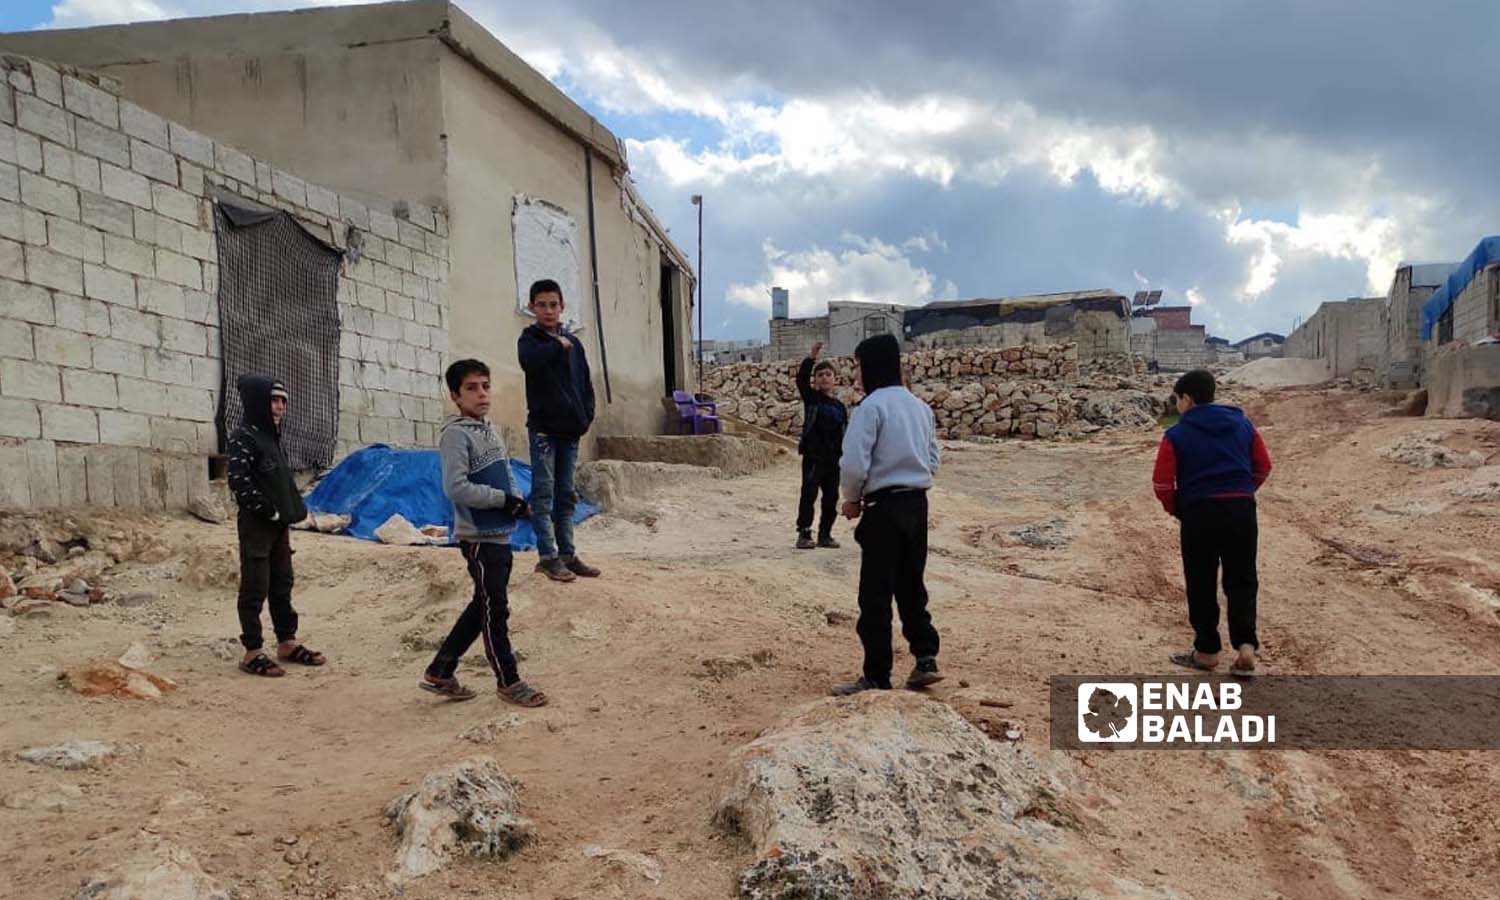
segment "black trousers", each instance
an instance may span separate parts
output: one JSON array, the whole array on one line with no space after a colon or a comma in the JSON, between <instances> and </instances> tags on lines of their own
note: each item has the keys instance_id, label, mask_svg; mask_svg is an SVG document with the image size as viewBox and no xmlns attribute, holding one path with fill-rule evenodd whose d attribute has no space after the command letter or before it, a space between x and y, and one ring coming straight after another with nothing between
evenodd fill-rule
<instances>
[{"instance_id":1,"label":"black trousers","mask_svg":"<svg viewBox=\"0 0 1500 900\"><path fill-rule=\"evenodd\" d=\"M939 637L927 609L928 597L923 578L927 553L928 505L925 491L908 491L865 498L867 503L853 535L862 548L858 601L860 610L857 628L864 650L863 674L878 685L888 686L892 667L891 602L893 597L902 622L902 632L914 658L936 656L939 650Z\"/></svg>"},{"instance_id":2,"label":"black trousers","mask_svg":"<svg viewBox=\"0 0 1500 900\"><path fill-rule=\"evenodd\" d=\"M1195 633L1194 648L1203 653L1220 652L1218 585L1220 569L1227 606L1228 627L1231 646L1235 648L1245 644L1259 647L1256 629L1258 583L1257 564L1258 525L1254 498L1200 500L1181 510L1181 547L1190 621Z\"/></svg>"},{"instance_id":3,"label":"black trousers","mask_svg":"<svg viewBox=\"0 0 1500 900\"><path fill-rule=\"evenodd\" d=\"M241 630L240 642L248 650L260 650L264 644L260 617L261 611L268 598L273 629L278 642L295 639L298 628L298 616L291 603L291 594L294 583L291 549L288 526L267 521L257 514L241 511L237 519L241 568L237 607Z\"/></svg>"},{"instance_id":4,"label":"black trousers","mask_svg":"<svg viewBox=\"0 0 1500 900\"><path fill-rule=\"evenodd\" d=\"M502 685L509 685L519 680L517 665L508 634L508 582L513 564L512 550L508 544L462 541L459 546L474 584L473 597L456 622L427 669L427 674L448 679L453 676L460 660L477 638L482 638L487 660Z\"/></svg>"},{"instance_id":5,"label":"black trousers","mask_svg":"<svg viewBox=\"0 0 1500 900\"><path fill-rule=\"evenodd\" d=\"M818 533L820 537L829 537L837 515L840 473L839 462L804 456L802 460L802 477L797 526L799 532L811 530L815 503L820 489L822 493L821 510Z\"/></svg>"}]
</instances>

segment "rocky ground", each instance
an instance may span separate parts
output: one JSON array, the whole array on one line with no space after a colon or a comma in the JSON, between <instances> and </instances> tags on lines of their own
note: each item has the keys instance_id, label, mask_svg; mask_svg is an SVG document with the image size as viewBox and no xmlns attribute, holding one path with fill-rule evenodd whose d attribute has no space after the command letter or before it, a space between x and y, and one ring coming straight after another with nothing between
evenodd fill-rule
<instances>
[{"instance_id":1,"label":"rocky ground","mask_svg":"<svg viewBox=\"0 0 1500 900\"><path fill-rule=\"evenodd\" d=\"M467 580L451 549L386 547L308 532L294 535L303 634L332 664L271 682L235 670L233 526L183 518L74 517L88 548L61 546L61 564L89 559L87 603L4 601L23 614L0 616L0 869L0 897L675 898L833 896L922 896L987 883L1036 896L1331 899L1493 897L1500 777L1486 753L1048 751L1047 677L1064 673L1159 673L1188 639L1173 526L1151 499L1148 470L1159 432L1120 430L1075 443L950 443L934 496L929 581L948 679L927 696L823 701L827 684L856 671L859 645L852 626L858 551L841 524L842 551L792 550L796 468L788 457L755 476L668 482L580 528L580 542L604 578L557 586L530 572L534 556L518 555L512 621L526 676L554 698L546 710L515 710L486 692L472 703L445 704L415 689L424 662L462 604ZM1500 661L1500 425L1380 417L1388 404L1370 394L1293 389L1240 395L1267 437L1277 468L1262 497L1262 633L1268 670L1279 673L1494 673ZM477 649L460 672L478 688L488 680ZM917 762L884 778L885 748Z\"/></svg>"}]
</instances>

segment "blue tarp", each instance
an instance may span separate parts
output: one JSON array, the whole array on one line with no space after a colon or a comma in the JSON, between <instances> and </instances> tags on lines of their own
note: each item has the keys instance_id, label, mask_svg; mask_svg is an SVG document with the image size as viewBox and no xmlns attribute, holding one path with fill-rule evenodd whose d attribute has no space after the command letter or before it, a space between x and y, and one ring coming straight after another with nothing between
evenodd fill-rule
<instances>
[{"instance_id":1,"label":"blue tarp","mask_svg":"<svg viewBox=\"0 0 1500 900\"><path fill-rule=\"evenodd\" d=\"M1422 337L1423 341L1431 339L1433 327L1476 276L1492 263L1500 262L1500 236L1490 236L1481 240L1470 255L1464 259L1447 279L1423 305Z\"/></svg>"},{"instance_id":2,"label":"blue tarp","mask_svg":"<svg viewBox=\"0 0 1500 900\"><path fill-rule=\"evenodd\" d=\"M375 540L374 531L392 515L398 513L416 526L441 525L452 531L454 510L442 490L438 450L400 450L377 444L365 447L349 455L324 477L305 500L310 511L352 516L348 533L364 540ZM510 465L515 492L530 498L531 466L512 458ZM518 522L510 543L515 550L533 550L536 545L534 531L529 520ZM595 514L596 507L580 498L574 516L575 524Z\"/></svg>"}]
</instances>

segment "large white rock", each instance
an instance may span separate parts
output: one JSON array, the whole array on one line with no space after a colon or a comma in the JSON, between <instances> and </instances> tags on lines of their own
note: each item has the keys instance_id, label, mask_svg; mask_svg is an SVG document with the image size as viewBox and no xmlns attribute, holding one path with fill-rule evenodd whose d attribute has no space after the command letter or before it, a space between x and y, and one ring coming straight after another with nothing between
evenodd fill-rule
<instances>
[{"instance_id":1,"label":"large white rock","mask_svg":"<svg viewBox=\"0 0 1500 900\"><path fill-rule=\"evenodd\" d=\"M202 870L191 853L180 847L164 842L141 853L117 873L92 879L79 890L75 900L230 900L230 894Z\"/></svg>"},{"instance_id":2,"label":"large white rock","mask_svg":"<svg viewBox=\"0 0 1500 900\"><path fill-rule=\"evenodd\" d=\"M715 824L749 842L757 860L740 878L740 896L753 900L909 900L920 898L1160 898L1169 896L1117 878L1088 861L1089 853L1074 842L1088 816L1070 801L1066 779L1025 748L994 743L945 704L902 690L820 701L801 707L780 725L739 751L733 763L732 781L715 814Z\"/></svg>"},{"instance_id":3,"label":"large white rock","mask_svg":"<svg viewBox=\"0 0 1500 900\"><path fill-rule=\"evenodd\" d=\"M387 807L386 816L394 825L401 840L396 856L396 874L402 877L419 877L440 870L458 855L505 858L531 842L536 837L532 823L519 814L518 785L499 769L493 758L476 757L427 774L419 788L396 799Z\"/></svg>"},{"instance_id":4,"label":"large white rock","mask_svg":"<svg viewBox=\"0 0 1500 900\"><path fill-rule=\"evenodd\" d=\"M71 740L61 744L45 747L30 748L18 754L19 759L36 764L67 770L101 767L115 756L117 750L113 744L89 740Z\"/></svg>"}]
</instances>

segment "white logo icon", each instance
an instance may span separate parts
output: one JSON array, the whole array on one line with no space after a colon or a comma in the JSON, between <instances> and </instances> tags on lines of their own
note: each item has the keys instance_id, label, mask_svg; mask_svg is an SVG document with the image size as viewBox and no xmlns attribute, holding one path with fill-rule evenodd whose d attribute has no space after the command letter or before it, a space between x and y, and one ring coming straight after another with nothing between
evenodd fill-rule
<instances>
[{"instance_id":1,"label":"white logo icon","mask_svg":"<svg viewBox=\"0 0 1500 900\"><path fill-rule=\"evenodd\" d=\"M1078 704L1077 732L1079 741L1089 743L1128 743L1137 740L1139 710L1138 686L1131 683L1085 682L1078 686Z\"/></svg>"}]
</instances>

